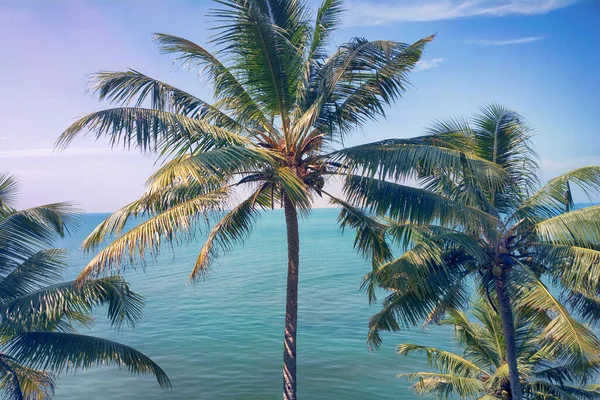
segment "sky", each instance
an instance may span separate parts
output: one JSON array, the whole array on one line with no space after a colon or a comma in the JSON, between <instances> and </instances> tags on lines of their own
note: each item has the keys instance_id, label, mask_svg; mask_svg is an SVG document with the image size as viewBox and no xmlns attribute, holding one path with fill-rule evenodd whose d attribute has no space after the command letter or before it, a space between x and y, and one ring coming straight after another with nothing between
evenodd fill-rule
<instances>
[{"instance_id":1,"label":"sky","mask_svg":"<svg viewBox=\"0 0 600 400\"><path fill-rule=\"evenodd\" d=\"M600 50L600 2L589 0L350 0L346 4L343 27L332 40L338 45L354 37L412 42L435 33L437 37L428 47L411 80L412 86L387 114L387 119L366 125L345 144L350 145L385 139L418 136L438 118L473 116L484 104L499 103L518 111L535 131L534 144L540 156L544 180L580 166L600 164L600 133L597 122L600 115ZM206 45L213 23L204 15L213 5L209 0L35 1L0 0L0 34L4 39L0 45L0 171L16 174L20 181L19 207L26 207L60 201L72 201L88 212L113 211L142 195L145 180L157 167L153 159L133 151L111 150L106 140L76 139L68 149L59 153L52 150L58 136L80 116L111 106L100 103L87 90L87 75L102 70L134 69L208 99L210 92L205 82L173 65L173 58L159 54L151 39L154 32L170 33Z\"/></svg>"}]
</instances>

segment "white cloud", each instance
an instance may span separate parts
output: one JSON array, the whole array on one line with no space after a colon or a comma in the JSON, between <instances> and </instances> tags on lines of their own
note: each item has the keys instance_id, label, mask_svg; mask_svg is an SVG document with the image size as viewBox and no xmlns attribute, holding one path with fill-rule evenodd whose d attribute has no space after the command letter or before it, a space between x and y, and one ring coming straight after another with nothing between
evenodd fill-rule
<instances>
[{"instance_id":1,"label":"white cloud","mask_svg":"<svg viewBox=\"0 0 600 400\"><path fill-rule=\"evenodd\" d=\"M42 148L17 149L9 150L0 150L0 158L38 158L60 156L84 156L97 155L120 154L126 155L127 154L133 154L136 152L114 151L106 148L82 147L70 147L63 151L59 152L55 151L52 147L46 147Z\"/></svg>"},{"instance_id":2,"label":"white cloud","mask_svg":"<svg viewBox=\"0 0 600 400\"><path fill-rule=\"evenodd\" d=\"M481 40L477 39L464 41L467 43L488 46L497 46L514 45L530 43L539 41L544 40L547 36L533 36L517 38L513 39L495 40Z\"/></svg>"},{"instance_id":3,"label":"white cloud","mask_svg":"<svg viewBox=\"0 0 600 400\"><path fill-rule=\"evenodd\" d=\"M356 0L348 3L345 21L347 26L385 25L400 22L416 22L445 20L462 18L483 17L526 16L543 14L569 6L577 2L579 0L410 0L393 2L389 0L383 1Z\"/></svg>"},{"instance_id":4,"label":"white cloud","mask_svg":"<svg viewBox=\"0 0 600 400\"><path fill-rule=\"evenodd\" d=\"M437 67L444 61L444 58L434 58L430 60L422 60L417 62L416 65L415 71L421 71Z\"/></svg>"},{"instance_id":5,"label":"white cloud","mask_svg":"<svg viewBox=\"0 0 600 400\"><path fill-rule=\"evenodd\" d=\"M4 141L8 140L8 137L6 136L0 136L0 141Z\"/></svg>"}]
</instances>

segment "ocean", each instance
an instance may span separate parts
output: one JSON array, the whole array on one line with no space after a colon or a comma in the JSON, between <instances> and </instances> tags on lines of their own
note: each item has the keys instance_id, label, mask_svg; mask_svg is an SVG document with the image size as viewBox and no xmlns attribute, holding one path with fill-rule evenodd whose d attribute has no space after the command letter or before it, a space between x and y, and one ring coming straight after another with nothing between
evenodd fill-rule
<instances>
[{"instance_id":1,"label":"ocean","mask_svg":"<svg viewBox=\"0 0 600 400\"><path fill-rule=\"evenodd\" d=\"M141 399L280 399L282 390L282 360L286 273L287 267L284 216L282 210L271 210L264 213L248 241L227 255L219 257L208 279L193 286L186 281L203 242L203 235L198 235L191 243L171 248L165 245L158 259L148 261L144 271L139 267L124 274L134 290L147 298L143 319L138 326L117 331L110 327L103 309L96 311L97 321L91 330L80 332L115 340L138 349L155 360L168 373L173 386L171 390L161 390L153 377L136 377L115 368L100 367L63 375L57 381L56 400ZM354 233L350 230L342 234L336 222L339 210L334 209L314 209L308 220L300 223L300 269L297 356L298 396L303 399L415 399L408 382L395 376L400 373L428 370L425 358L398 356L394 348L403 341L453 349L450 328L440 327L385 334L383 346L371 352L366 343L369 317L380 309L377 305L369 306L366 295L359 290L361 279L370 269L369 263L359 257L353 250ZM70 237L57 242L57 246L70 249L70 259L65 278L73 280L92 255L84 255L79 249L82 240L107 214L85 214L80 229Z\"/></svg>"}]
</instances>

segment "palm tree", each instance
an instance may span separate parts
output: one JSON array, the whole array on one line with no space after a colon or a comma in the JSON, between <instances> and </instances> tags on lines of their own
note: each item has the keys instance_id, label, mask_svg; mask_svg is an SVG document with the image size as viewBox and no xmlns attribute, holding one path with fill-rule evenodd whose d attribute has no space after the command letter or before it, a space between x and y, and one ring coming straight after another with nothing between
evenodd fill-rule
<instances>
[{"instance_id":1,"label":"palm tree","mask_svg":"<svg viewBox=\"0 0 600 400\"><path fill-rule=\"evenodd\" d=\"M411 387L419 395L434 395L438 398L447 398L453 395L457 395L462 398L493 399L504 399L509 397L510 388L501 318L488 302L479 299L471 310L473 315L480 323L470 321L468 315L458 310L450 310L448 319L440 320L439 324L453 326L455 343L463 350L459 353L404 342L397 347L400 355L425 354L429 365L435 367L439 372L425 372L407 373L398 375L417 382ZM543 339L542 329L522 315L516 314L515 319L515 328L516 350L520 371L522 376L524 397L528 399L552 399L563 400L600 398L600 385L587 383L590 377L581 375L572 369L572 360L554 356ZM581 364L588 362L596 375L598 359L592 360L578 360Z\"/></svg>"},{"instance_id":2,"label":"palm tree","mask_svg":"<svg viewBox=\"0 0 600 400\"><path fill-rule=\"evenodd\" d=\"M390 182L357 182L350 200L378 214L389 216L388 235L406 251L402 256L382 264L365 278L365 286L371 294L377 285L392 291L384 300L382 310L371 318L369 340L377 346L381 341L380 330L394 331L437 319L446 311L466 307L471 293L471 284L497 308L501 316L513 399L521 399L513 310L515 300L527 307L549 341L550 350L573 359L573 367L580 360L595 360L600 350L600 343L590 329L580 321L594 323L599 320L600 246L600 205L574 209L571 187L575 185L588 195L599 192L600 184L600 167L594 166L575 169L551 180L537 191L539 176L537 160L530 142L531 132L521 115L502 106L492 105L482 109L482 114L470 121L454 120L437 122L430 130L431 138L441 146L464 149L466 153L492 162L506 172L504 182L496 188L485 189L467 166L461 174L420 172L418 179L423 188L408 190ZM479 215L479 225L468 219L461 221L453 217L458 203L467 214ZM432 219L430 209L439 211ZM562 295L556 297L554 288Z\"/></svg>"},{"instance_id":3,"label":"palm tree","mask_svg":"<svg viewBox=\"0 0 600 400\"><path fill-rule=\"evenodd\" d=\"M454 149L438 148L423 140L398 140L393 151L382 143L339 150L345 137L369 121L384 115L384 109L400 97L408 85L408 76L432 36L410 45L386 40L352 39L327 56L328 42L338 26L342 7L342 0L324 0L312 20L305 2L297 0L220 0L220 8L210 14L220 22L210 44L216 47L215 53L189 40L165 34L156 34L155 39L162 53L174 54L184 66L200 69L213 89L214 103L206 102L190 93L151 78L137 71L97 73L93 79L93 87L101 99L117 103L117 107L89 114L73 124L58 138L57 147L65 148L79 133L91 131L97 139L106 135L113 146L137 147L140 151L155 154L165 163L148 181L148 189L142 198L124 207L99 225L83 244L88 250L102 243L108 235L121 233L125 223L131 216L146 215L149 219L113 241L93 259L80 275L81 279L126 266L122 262L144 255L146 248L156 253L162 240L178 240L176 234L194 227L213 211L231 208L211 230L190 275L192 282L205 276L219 249L227 251L247 237L261 211L281 203L285 211L288 247L288 269L284 348L284 398L296 399L296 350L299 243L297 215L308 216L314 196L325 196L342 207L341 224L359 229L361 237L358 241L364 253L381 260L390 255L386 245L379 246L383 225L341 199L330 195L324 186L331 176L352 176L356 173L393 175L396 179L412 176L418 161L425 170L443 162L453 169L461 167L461 153ZM467 163L480 166L482 180L494 180L496 170L487 163L468 158ZM232 201L232 196L240 186L247 197L239 202Z\"/></svg>"},{"instance_id":4,"label":"palm tree","mask_svg":"<svg viewBox=\"0 0 600 400\"><path fill-rule=\"evenodd\" d=\"M6 174L0 174L0 392L5 399L47 399L53 396L55 374L69 370L73 371L102 364L111 364L135 374L154 374L162 388L170 387L169 379L163 370L147 356L132 348L116 342L77 333L77 326L89 327L93 322L92 308L103 305L108 307L108 316L114 326L119 327L124 323L135 324L140 318L143 301L141 297L130 290L128 284L119 276L88 280L81 285L70 282L60 282L65 259L65 251L46 248L56 235L64 236L73 222L74 209L67 203L51 204L18 211L12 207L15 196L16 178Z\"/></svg>"}]
</instances>

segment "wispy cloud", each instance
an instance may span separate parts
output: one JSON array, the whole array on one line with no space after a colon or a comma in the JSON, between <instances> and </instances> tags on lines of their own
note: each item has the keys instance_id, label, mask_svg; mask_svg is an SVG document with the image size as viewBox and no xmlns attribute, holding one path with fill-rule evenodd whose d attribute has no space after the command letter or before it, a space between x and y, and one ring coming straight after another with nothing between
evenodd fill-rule
<instances>
[{"instance_id":1,"label":"wispy cloud","mask_svg":"<svg viewBox=\"0 0 600 400\"><path fill-rule=\"evenodd\" d=\"M541 36L533 36L517 38L512 39L496 40L482 40L478 39L470 40L466 40L465 43L475 44L479 45L490 46L497 46L514 45L530 43L540 41L545 39L548 37L545 35Z\"/></svg>"},{"instance_id":2,"label":"wispy cloud","mask_svg":"<svg viewBox=\"0 0 600 400\"><path fill-rule=\"evenodd\" d=\"M0 150L0 158L39 158L61 156L85 156L96 155L119 154L125 155L134 154L133 152L115 151L105 148L83 147L71 147L61 152L57 152L51 147L46 147L42 148L17 149L7 150Z\"/></svg>"},{"instance_id":3,"label":"wispy cloud","mask_svg":"<svg viewBox=\"0 0 600 400\"><path fill-rule=\"evenodd\" d=\"M0 141L4 141L8 140L8 137L6 136L0 136Z\"/></svg>"},{"instance_id":4,"label":"wispy cloud","mask_svg":"<svg viewBox=\"0 0 600 400\"><path fill-rule=\"evenodd\" d=\"M452 0L410 0L394 2L389 0L383 1L356 0L349 3L347 8L346 23L349 26L384 25L400 22L416 22L445 20L462 18L485 17L526 16L543 14L575 4L579 0Z\"/></svg>"},{"instance_id":5,"label":"wispy cloud","mask_svg":"<svg viewBox=\"0 0 600 400\"><path fill-rule=\"evenodd\" d=\"M434 58L430 60L422 60L417 62L416 65L415 71L421 71L429 69L438 67L444 60L444 58Z\"/></svg>"}]
</instances>

